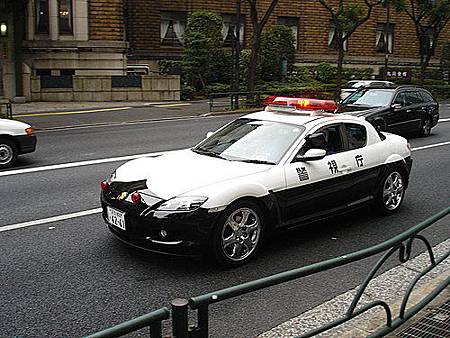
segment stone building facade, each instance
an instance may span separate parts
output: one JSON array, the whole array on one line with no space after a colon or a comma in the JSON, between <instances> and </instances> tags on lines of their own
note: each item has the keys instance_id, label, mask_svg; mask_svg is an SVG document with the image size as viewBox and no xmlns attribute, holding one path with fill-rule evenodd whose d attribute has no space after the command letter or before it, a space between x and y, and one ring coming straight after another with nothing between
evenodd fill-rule
<instances>
[{"instance_id":1,"label":"stone building facade","mask_svg":"<svg viewBox=\"0 0 450 338\"><path fill-rule=\"evenodd\" d=\"M221 14L224 19L223 38L228 39L235 25L236 1L211 0L206 2L197 0L128 0L127 5L128 20L127 35L130 45L129 62L149 64L153 68L157 68L156 59L179 57L182 50L182 33L185 29L188 13L198 10L208 10ZM413 23L404 13L400 14L391 9L390 23L386 30L386 9L380 7L375 9L371 18L351 36L347 45L348 53L345 60L347 66L369 66L377 70L384 65L385 55L389 54L389 63L393 66L410 66L419 64L419 46ZM303 64L312 64L322 61L335 62L337 53L333 48L333 30L330 24L330 15L317 0L296 1L280 0L267 25L282 23L291 27L296 38L297 62ZM244 41L248 41L252 33L248 6L244 1L242 5ZM444 41L450 41L450 24L441 36L435 56L431 60L432 64L438 64ZM269 5L270 0L260 0L259 10L262 14Z\"/></svg>"},{"instance_id":2,"label":"stone building facade","mask_svg":"<svg viewBox=\"0 0 450 338\"><path fill-rule=\"evenodd\" d=\"M7 9L0 14L6 13L9 26L8 36L4 39L9 47L8 58L1 58L1 66L3 90L3 95L9 98L20 97L31 98L31 77L35 76L110 75L123 75L127 64L126 53L128 45L125 40L124 7L123 0L0 0L0 5Z\"/></svg>"}]
</instances>

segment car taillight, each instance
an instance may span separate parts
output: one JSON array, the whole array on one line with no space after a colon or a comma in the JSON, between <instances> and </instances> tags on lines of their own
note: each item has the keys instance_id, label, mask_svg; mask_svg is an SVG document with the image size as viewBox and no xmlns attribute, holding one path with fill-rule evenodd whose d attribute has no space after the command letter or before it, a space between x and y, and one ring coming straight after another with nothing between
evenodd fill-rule
<instances>
[{"instance_id":1,"label":"car taillight","mask_svg":"<svg viewBox=\"0 0 450 338\"><path fill-rule=\"evenodd\" d=\"M135 192L131 194L131 200L133 204L137 204L141 202L141 195L137 192Z\"/></svg>"},{"instance_id":2,"label":"car taillight","mask_svg":"<svg viewBox=\"0 0 450 338\"><path fill-rule=\"evenodd\" d=\"M105 181L103 181L100 183L100 187L102 191L104 191L108 189L109 188L109 184Z\"/></svg>"},{"instance_id":3,"label":"car taillight","mask_svg":"<svg viewBox=\"0 0 450 338\"><path fill-rule=\"evenodd\" d=\"M25 130L26 134L30 136L34 134L34 129L30 127L31 128L26 128Z\"/></svg>"}]
</instances>

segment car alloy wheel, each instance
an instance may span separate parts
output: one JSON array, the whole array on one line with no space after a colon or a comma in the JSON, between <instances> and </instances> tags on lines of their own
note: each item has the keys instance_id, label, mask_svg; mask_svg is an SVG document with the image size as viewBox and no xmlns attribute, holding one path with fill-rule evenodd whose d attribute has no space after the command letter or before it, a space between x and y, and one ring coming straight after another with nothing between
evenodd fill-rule
<instances>
[{"instance_id":1,"label":"car alloy wheel","mask_svg":"<svg viewBox=\"0 0 450 338\"><path fill-rule=\"evenodd\" d=\"M387 177L384 181L383 186L383 199L384 207L389 211L393 211L397 209L400 205L402 201L404 193L404 184L402 175L396 171L392 171Z\"/></svg>"},{"instance_id":2,"label":"car alloy wheel","mask_svg":"<svg viewBox=\"0 0 450 338\"><path fill-rule=\"evenodd\" d=\"M263 222L260 209L257 205L249 201L250 202L240 202L229 207L222 216L215 229L212 245L215 259L220 264L226 266L236 266L244 264L253 257L262 242Z\"/></svg>"},{"instance_id":3,"label":"car alloy wheel","mask_svg":"<svg viewBox=\"0 0 450 338\"><path fill-rule=\"evenodd\" d=\"M6 140L0 140L0 168L7 167L13 164L14 161L17 155L17 152L15 146L10 142Z\"/></svg>"},{"instance_id":4,"label":"car alloy wheel","mask_svg":"<svg viewBox=\"0 0 450 338\"><path fill-rule=\"evenodd\" d=\"M428 117L422 121L421 128L420 132L422 136L429 136L431 132L431 119Z\"/></svg>"}]
</instances>

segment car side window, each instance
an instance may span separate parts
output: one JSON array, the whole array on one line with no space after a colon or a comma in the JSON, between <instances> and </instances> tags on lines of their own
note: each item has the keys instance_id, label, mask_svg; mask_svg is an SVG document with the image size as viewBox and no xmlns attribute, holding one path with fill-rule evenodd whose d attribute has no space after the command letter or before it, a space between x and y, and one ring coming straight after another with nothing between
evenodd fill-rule
<instances>
[{"instance_id":1,"label":"car side window","mask_svg":"<svg viewBox=\"0 0 450 338\"><path fill-rule=\"evenodd\" d=\"M420 91L420 93L423 98L425 102L434 102L434 100L432 96L428 93L424 91Z\"/></svg>"},{"instance_id":2,"label":"car side window","mask_svg":"<svg viewBox=\"0 0 450 338\"><path fill-rule=\"evenodd\" d=\"M367 141L367 132L365 127L361 125L357 124L350 123L346 123L344 124L347 137L349 150L361 148L365 146Z\"/></svg>"},{"instance_id":3,"label":"car side window","mask_svg":"<svg viewBox=\"0 0 450 338\"><path fill-rule=\"evenodd\" d=\"M418 104L422 103L422 99L419 95L418 92L412 92L412 91L406 93L406 101L407 105L411 105Z\"/></svg>"},{"instance_id":4,"label":"car side window","mask_svg":"<svg viewBox=\"0 0 450 338\"><path fill-rule=\"evenodd\" d=\"M406 97L405 93L399 93L394 100L393 104L399 104L403 107L406 106Z\"/></svg>"},{"instance_id":5,"label":"car side window","mask_svg":"<svg viewBox=\"0 0 450 338\"><path fill-rule=\"evenodd\" d=\"M338 125L333 125L321 128L313 134L319 133L323 133L325 137L325 141L324 144L319 146L317 145L312 146L308 139L297 154L302 156L310 149L317 148L326 150L326 155L328 155L344 151L345 149L342 140L342 135L341 131L340 124L336 124Z\"/></svg>"}]
</instances>

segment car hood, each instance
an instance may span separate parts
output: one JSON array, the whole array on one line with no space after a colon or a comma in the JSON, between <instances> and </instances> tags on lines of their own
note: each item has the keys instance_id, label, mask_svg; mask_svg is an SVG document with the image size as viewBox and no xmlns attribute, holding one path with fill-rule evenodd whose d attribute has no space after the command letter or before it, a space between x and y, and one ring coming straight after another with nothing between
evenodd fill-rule
<instances>
[{"instance_id":1,"label":"car hood","mask_svg":"<svg viewBox=\"0 0 450 338\"><path fill-rule=\"evenodd\" d=\"M390 108L386 107L376 107L366 106L347 104L349 105L341 105L338 110L339 113L343 113L351 115L360 116L369 116L373 114L381 112L386 110Z\"/></svg>"},{"instance_id":2,"label":"car hood","mask_svg":"<svg viewBox=\"0 0 450 338\"><path fill-rule=\"evenodd\" d=\"M162 199L168 199L202 187L231 179L249 175L268 170L273 166L270 165L247 163L236 161L229 161L195 153L189 149L162 154L161 156L141 158L127 162L118 168L115 175L114 181L123 182L132 182L142 180L146 180L146 184L148 189L147 193Z\"/></svg>"}]
</instances>

